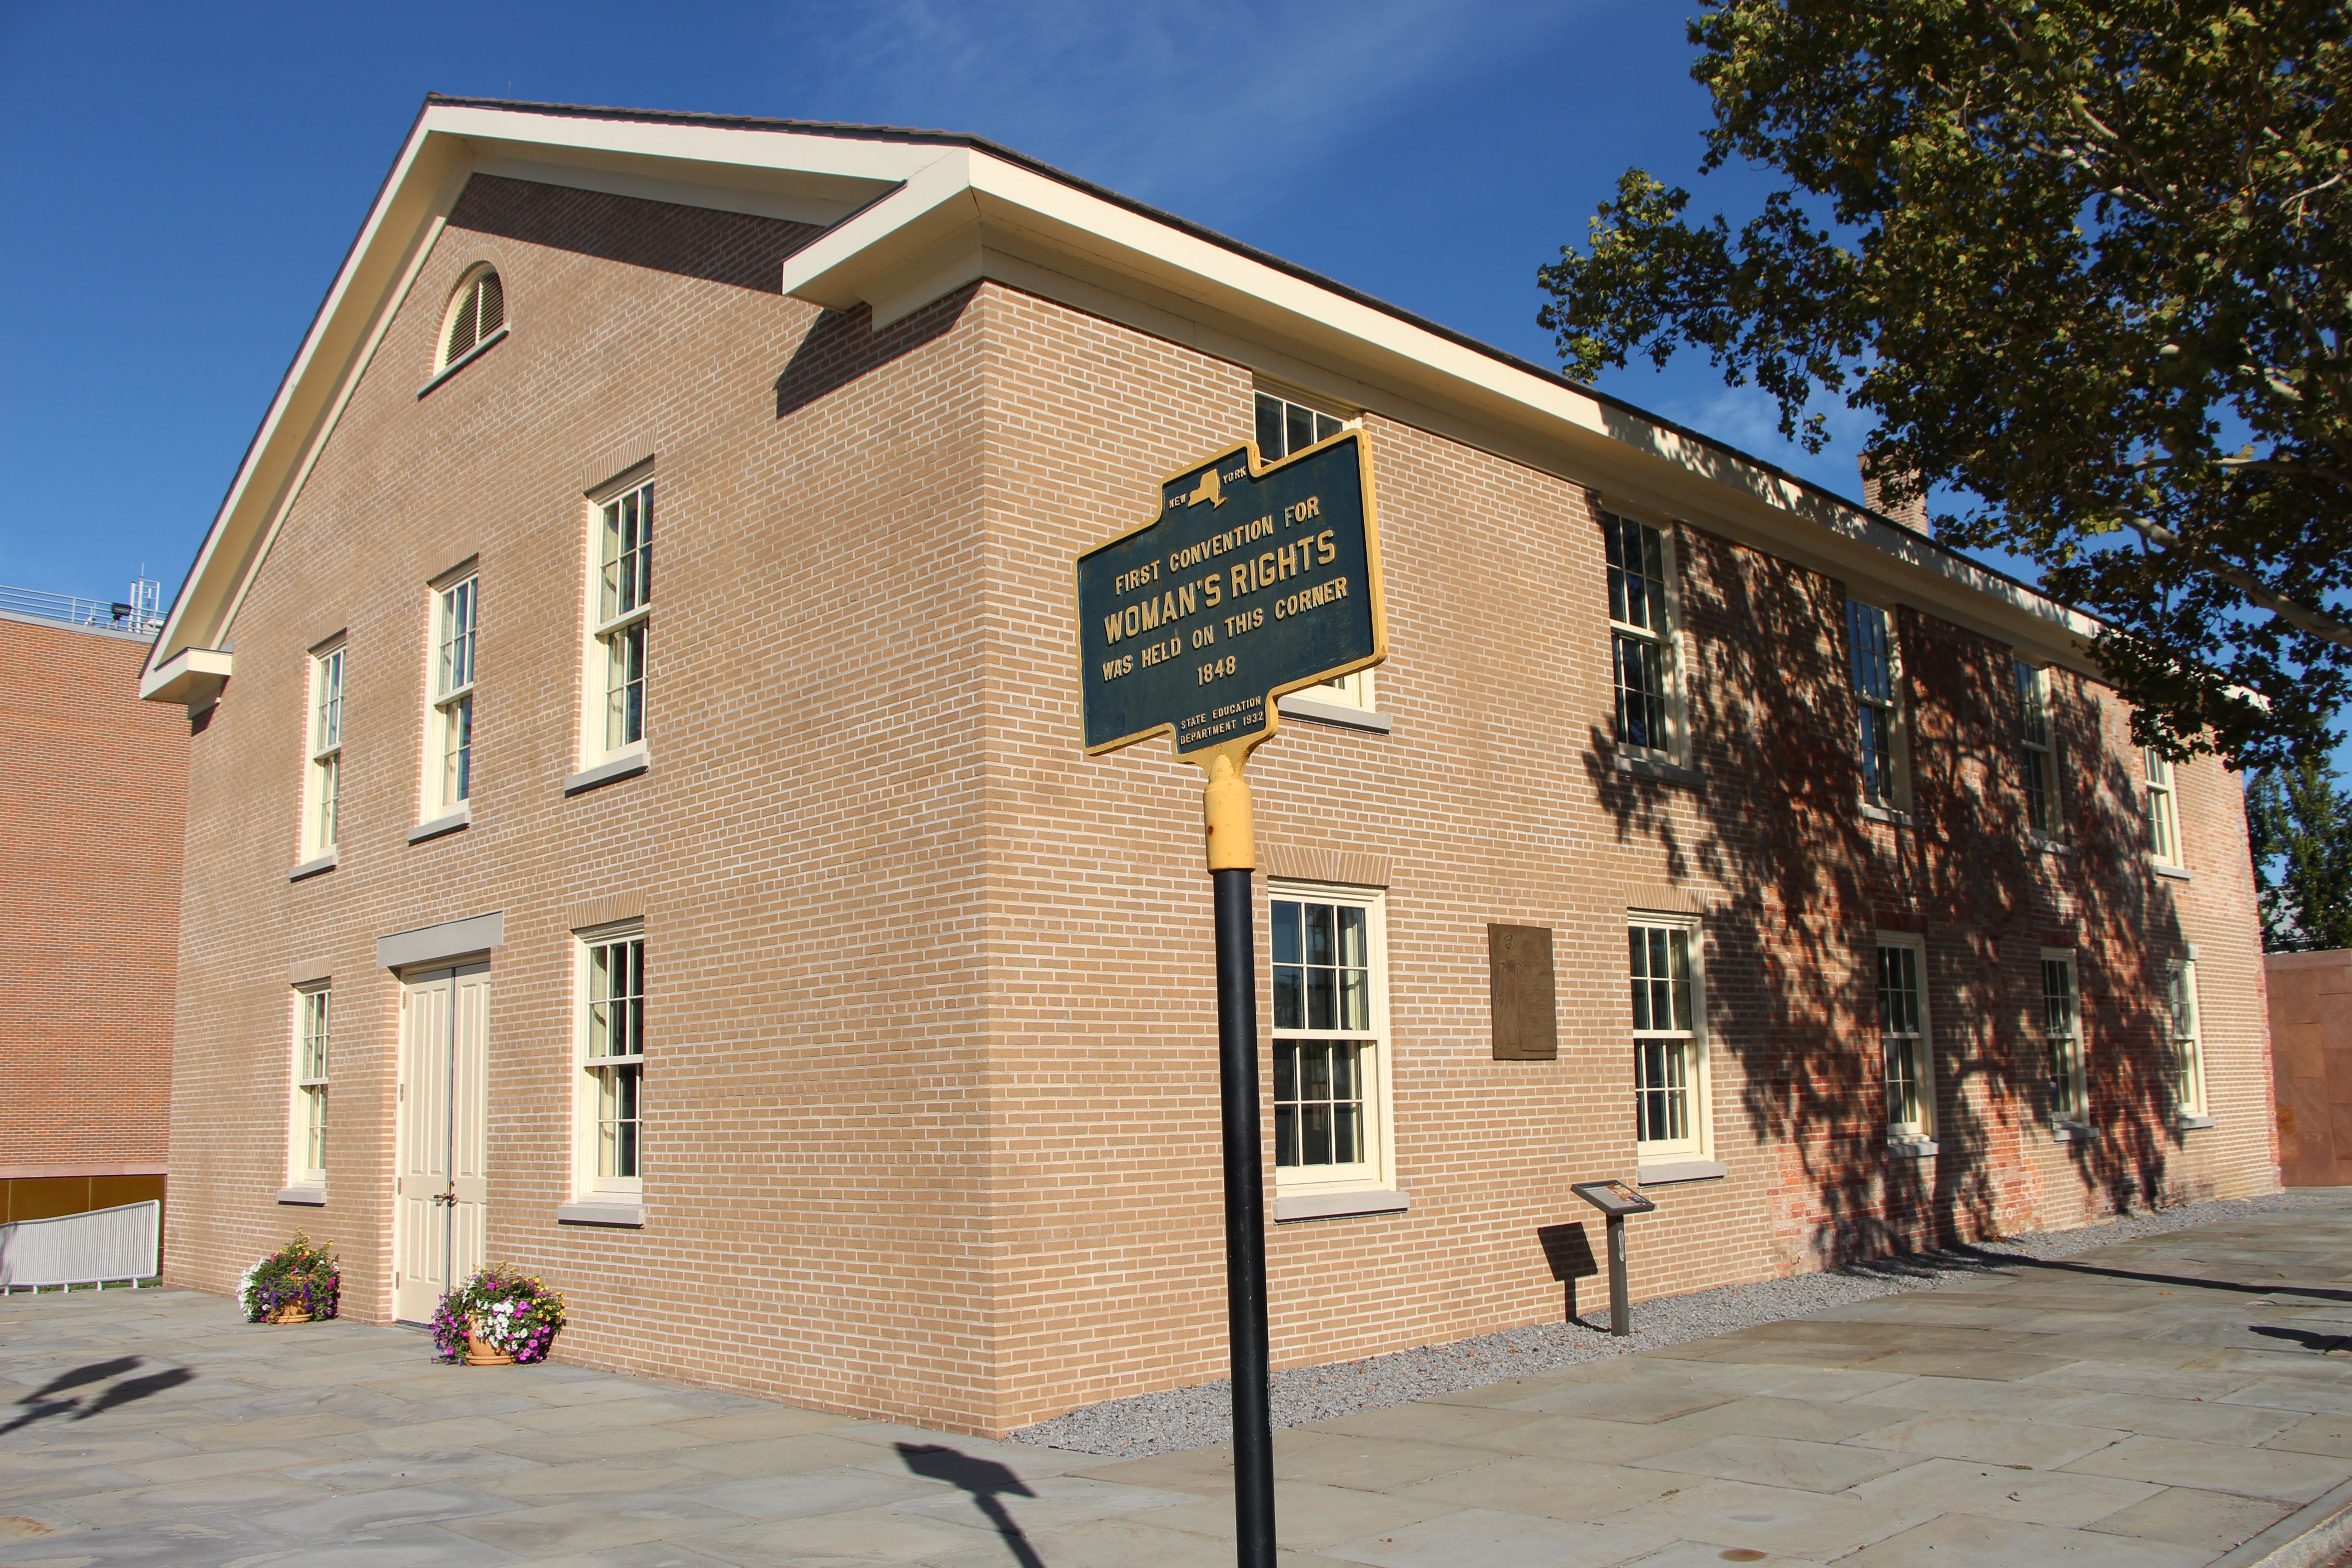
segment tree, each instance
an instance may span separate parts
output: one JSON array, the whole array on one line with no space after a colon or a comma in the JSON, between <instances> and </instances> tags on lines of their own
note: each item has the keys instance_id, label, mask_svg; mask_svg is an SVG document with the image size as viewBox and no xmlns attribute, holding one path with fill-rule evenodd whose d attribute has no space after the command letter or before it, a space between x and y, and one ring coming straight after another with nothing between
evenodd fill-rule
<instances>
[{"instance_id":1,"label":"tree","mask_svg":"<svg viewBox=\"0 0 2352 1568\"><path fill-rule=\"evenodd\" d=\"M2338 788L2335 777L2316 760L2307 759L2294 767L2263 771L2249 787L2247 802L2250 837L2257 880L2265 952L2306 951L2352 947L2352 793ZM2273 861L2283 861L2283 874L2273 882L2268 871Z\"/></svg>"},{"instance_id":2,"label":"tree","mask_svg":"<svg viewBox=\"0 0 2352 1568\"><path fill-rule=\"evenodd\" d=\"M1693 74L1714 97L1702 172L1741 157L1777 176L1759 214L1741 226L1685 221L1690 194L1631 169L1591 222L1589 247L1539 270L1547 327L1570 374L1591 380L1639 350L1660 365L1681 346L1705 350L1735 386L1751 379L1778 402L1782 432L1820 451L1827 434L1814 398L1838 395L1875 419L1866 444L1889 503L1952 493L1958 510L1937 520L1941 536L1962 545L2002 544L2038 562L2049 589L2106 622L2093 651L2134 710L2135 738L2176 756L2215 751L2242 765L2277 765L2330 747L2329 722L2352 686L2352 15L2327 0L1702 0Z\"/></svg>"}]
</instances>

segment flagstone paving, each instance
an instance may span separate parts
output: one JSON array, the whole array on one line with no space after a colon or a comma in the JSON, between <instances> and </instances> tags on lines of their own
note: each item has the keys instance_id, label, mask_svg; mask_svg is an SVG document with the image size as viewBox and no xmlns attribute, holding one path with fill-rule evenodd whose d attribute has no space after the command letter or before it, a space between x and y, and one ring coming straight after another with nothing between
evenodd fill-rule
<instances>
[{"instance_id":1,"label":"flagstone paving","mask_svg":"<svg viewBox=\"0 0 2352 1568\"><path fill-rule=\"evenodd\" d=\"M1277 1508L1286 1563L1410 1568L1692 1568L1723 1563L2194 1568L2247 1563L2352 1504L2352 1190L2338 1203L2120 1243L2058 1261L2008 1261L1969 1281L1282 1431L1276 1437ZM488 1371L434 1366L417 1332L337 1322L273 1330L243 1324L221 1299L162 1289L0 1299L0 1563L69 1568L601 1564L608 1568L693 1568L788 1563L864 1568L1209 1568L1233 1561L1229 1454L1215 1447L1131 1459L970 1438L562 1365Z\"/></svg>"}]
</instances>

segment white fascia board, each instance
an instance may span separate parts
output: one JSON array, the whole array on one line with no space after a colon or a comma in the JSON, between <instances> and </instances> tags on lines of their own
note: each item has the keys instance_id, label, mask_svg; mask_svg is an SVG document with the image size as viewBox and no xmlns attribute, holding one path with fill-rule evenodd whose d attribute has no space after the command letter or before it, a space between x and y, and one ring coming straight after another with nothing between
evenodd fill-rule
<instances>
[{"instance_id":1,"label":"white fascia board","mask_svg":"<svg viewBox=\"0 0 2352 1568\"><path fill-rule=\"evenodd\" d=\"M226 650L208 647L185 647L142 673L139 696L145 700L194 706L216 693L233 672L233 655Z\"/></svg>"},{"instance_id":2,"label":"white fascia board","mask_svg":"<svg viewBox=\"0 0 2352 1568\"><path fill-rule=\"evenodd\" d=\"M543 162L615 170L637 161L651 177L674 180L681 189L708 185L720 165L754 171L747 184L754 200L782 191L822 201L825 184L839 181L844 206L899 183L941 155L941 144L917 141L527 112L435 103L422 111L261 423L151 654L142 682L181 650L221 641L279 522L476 162L478 142L495 144L500 157L534 149Z\"/></svg>"},{"instance_id":3,"label":"white fascia board","mask_svg":"<svg viewBox=\"0 0 2352 1568\"><path fill-rule=\"evenodd\" d=\"M1664 515L1732 525L1730 531L1795 549L1810 564L1951 605L1979 629L2003 636L2091 674L2086 650L2100 624L1825 493L1650 419L1189 231L980 151L957 149L785 262L784 291L838 310L871 304L877 328L929 301L909 285L924 279L941 292L978 272L1024 285L1039 276L1020 258L1048 264L1051 254L1083 259L1074 275L1110 273L1142 286L1141 300L1154 294L1196 304L1227 326L1322 356L1370 384L1507 427L1519 441L1569 449L1584 476L1622 474Z\"/></svg>"}]
</instances>

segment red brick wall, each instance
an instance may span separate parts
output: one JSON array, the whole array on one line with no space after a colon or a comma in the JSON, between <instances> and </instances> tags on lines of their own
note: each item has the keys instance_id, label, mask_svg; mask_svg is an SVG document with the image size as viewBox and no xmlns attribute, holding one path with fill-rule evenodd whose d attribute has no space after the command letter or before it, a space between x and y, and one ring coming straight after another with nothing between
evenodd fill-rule
<instances>
[{"instance_id":1,"label":"red brick wall","mask_svg":"<svg viewBox=\"0 0 2352 1568\"><path fill-rule=\"evenodd\" d=\"M185 714L137 699L145 643L61 626L0 618L0 664L11 672L0 697L0 742L16 777L0 816L0 876L5 876L8 933L0 943L0 1178L161 1172L165 1162L173 991L189 736ZM57 1213L58 1194L44 1188L25 1205Z\"/></svg>"}]
</instances>

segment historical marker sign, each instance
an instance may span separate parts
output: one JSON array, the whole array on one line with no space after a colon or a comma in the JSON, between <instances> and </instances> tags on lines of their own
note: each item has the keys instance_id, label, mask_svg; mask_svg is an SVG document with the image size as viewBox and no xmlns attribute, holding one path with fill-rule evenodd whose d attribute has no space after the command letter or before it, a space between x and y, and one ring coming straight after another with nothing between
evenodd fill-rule
<instances>
[{"instance_id":1,"label":"historical marker sign","mask_svg":"<svg viewBox=\"0 0 2352 1568\"><path fill-rule=\"evenodd\" d=\"M1077 558L1076 579L1085 747L1091 755L1168 731L1179 757L1264 739L1277 727L1275 698L1382 661L1386 648L1370 457L1362 432L1349 429L1272 466L1260 465L1254 445L1239 445L1164 481L1157 517Z\"/></svg>"}]
</instances>

